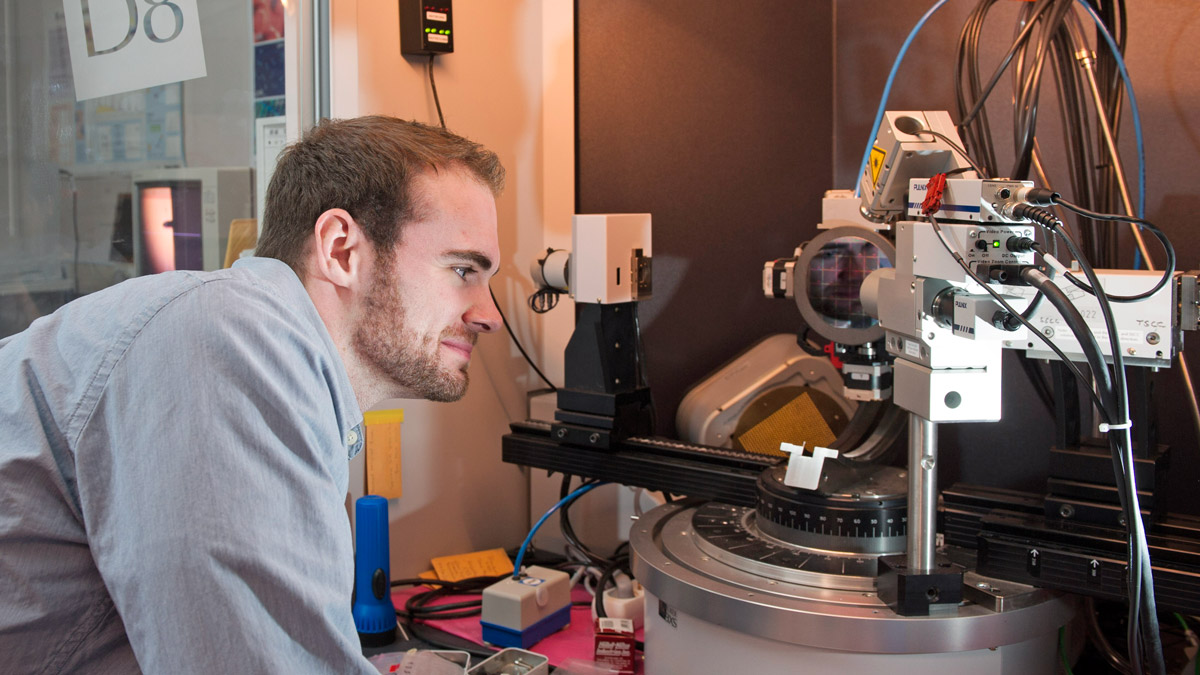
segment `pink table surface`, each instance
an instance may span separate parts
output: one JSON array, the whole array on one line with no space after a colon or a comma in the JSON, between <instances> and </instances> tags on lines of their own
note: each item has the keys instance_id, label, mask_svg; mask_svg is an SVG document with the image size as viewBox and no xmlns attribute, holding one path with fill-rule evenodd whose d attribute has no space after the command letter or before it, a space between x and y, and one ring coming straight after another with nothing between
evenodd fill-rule
<instances>
[{"instance_id":1,"label":"pink table surface","mask_svg":"<svg viewBox=\"0 0 1200 675\"><path fill-rule=\"evenodd\" d=\"M594 656L594 631L590 605L572 605L570 626L548 636L528 649L547 657L552 665L558 666L568 659L592 661ZM483 644L479 616L465 618L431 621L425 623L431 626L478 644ZM425 587L397 589L392 595L394 605L400 610L409 597L425 590ZM591 601L592 597L582 587L578 586L572 590L572 602ZM461 601L472 596L447 596L436 601L430 606ZM635 635L638 640L643 640L643 630L638 628ZM640 657L636 664L638 673L642 672Z\"/></svg>"}]
</instances>

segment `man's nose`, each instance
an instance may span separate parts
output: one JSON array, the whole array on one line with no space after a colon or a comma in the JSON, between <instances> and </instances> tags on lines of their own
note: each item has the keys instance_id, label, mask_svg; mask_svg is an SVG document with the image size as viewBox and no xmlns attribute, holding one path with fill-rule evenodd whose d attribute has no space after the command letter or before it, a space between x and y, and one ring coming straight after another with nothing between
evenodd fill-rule
<instances>
[{"instance_id":1,"label":"man's nose","mask_svg":"<svg viewBox=\"0 0 1200 675\"><path fill-rule=\"evenodd\" d=\"M502 318L490 288L486 288L468 310L462 320L478 332L489 333L499 330L502 324Z\"/></svg>"}]
</instances>

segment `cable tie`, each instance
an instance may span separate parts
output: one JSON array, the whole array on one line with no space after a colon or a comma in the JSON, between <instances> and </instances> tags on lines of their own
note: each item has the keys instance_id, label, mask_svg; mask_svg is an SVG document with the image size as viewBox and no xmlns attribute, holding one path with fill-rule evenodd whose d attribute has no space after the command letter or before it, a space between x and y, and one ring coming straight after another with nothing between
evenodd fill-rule
<instances>
[{"instance_id":1,"label":"cable tie","mask_svg":"<svg viewBox=\"0 0 1200 675\"><path fill-rule=\"evenodd\" d=\"M1123 423L1117 424L1099 423L1099 431L1102 433L1107 433L1111 430L1116 430L1131 429L1132 425L1132 420L1127 420Z\"/></svg>"}]
</instances>

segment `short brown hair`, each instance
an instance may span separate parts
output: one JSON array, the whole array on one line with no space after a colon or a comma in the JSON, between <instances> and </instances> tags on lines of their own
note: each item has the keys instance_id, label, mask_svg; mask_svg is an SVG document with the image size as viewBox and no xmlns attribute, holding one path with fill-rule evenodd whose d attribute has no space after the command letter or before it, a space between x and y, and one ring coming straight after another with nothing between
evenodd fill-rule
<instances>
[{"instance_id":1,"label":"short brown hair","mask_svg":"<svg viewBox=\"0 0 1200 675\"><path fill-rule=\"evenodd\" d=\"M426 170L465 169L497 197L504 187L505 172L496 154L477 143L437 127L385 116L371 116L341 120L323 120L281 153L266 194L261 234L256 251L257 256L276 258L290 265L303 280L305 252L317 218L328 209L344 208L359 224L379 254L390 252L399 239L403 225L416 217L421 197L411 193L413 178Z\"/></svg>"}]
</instances>

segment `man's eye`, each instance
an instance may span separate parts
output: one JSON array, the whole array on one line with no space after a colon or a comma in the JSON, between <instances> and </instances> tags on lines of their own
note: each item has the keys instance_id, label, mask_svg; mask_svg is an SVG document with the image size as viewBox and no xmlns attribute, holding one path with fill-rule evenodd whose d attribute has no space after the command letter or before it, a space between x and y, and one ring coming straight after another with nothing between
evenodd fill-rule
<instances>
[{"instance_id":1,"label":"man's eye","mask_svg":"<svg viewBox=\"0 0 1200 675\"><path fill-rule=\"evenodd\" d=\"M454 267L452 268L461 278L465 279L472 273L475 271L469 267Z\"/></svg>"}]
</instances>

